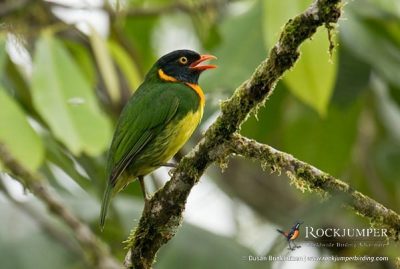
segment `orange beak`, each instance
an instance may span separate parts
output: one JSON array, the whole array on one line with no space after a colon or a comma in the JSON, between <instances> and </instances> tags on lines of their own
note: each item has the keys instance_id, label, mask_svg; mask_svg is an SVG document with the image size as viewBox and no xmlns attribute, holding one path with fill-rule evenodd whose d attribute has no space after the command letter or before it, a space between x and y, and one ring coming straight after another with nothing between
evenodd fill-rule
<instances>
[{"instance_id":1,"label":"orange beak","mask_svg":"<svg viewBox=\"0 0 400 269\"><path fill-rule=\"evenodd\" d=\"M212 59L216 59L218 58L212 55L201 55L200 59L196 61L191 64L190 64L189 68L192 69L199 71L203 71L208 69L212 69L218 67L215 65L198 65L205 61Z\"/></svg>"}]
</instances>

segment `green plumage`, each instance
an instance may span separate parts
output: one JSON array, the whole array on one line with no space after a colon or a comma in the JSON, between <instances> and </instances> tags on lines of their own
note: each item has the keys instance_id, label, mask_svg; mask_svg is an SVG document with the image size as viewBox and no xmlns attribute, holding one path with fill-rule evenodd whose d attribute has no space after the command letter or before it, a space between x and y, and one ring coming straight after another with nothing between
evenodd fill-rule
<instances>
[{"instance_id":1,"label":"green plumage","mask_svg":"<svg viewBox=\"0 0 400 269\"><path fill-rule=\"evenodd\" d=\"M190 136L200 121L203 109L198 94L183 82L168 82L161 79L158 75L158 68L156 64L150 71L142 85L136 91L124 108L118 122L109 152L106 174L108 179L101 209L100 226L104 226L105 220L111 197L139 176L144 176L168 161L183 145Z\"/></svg>"}]
</instances>

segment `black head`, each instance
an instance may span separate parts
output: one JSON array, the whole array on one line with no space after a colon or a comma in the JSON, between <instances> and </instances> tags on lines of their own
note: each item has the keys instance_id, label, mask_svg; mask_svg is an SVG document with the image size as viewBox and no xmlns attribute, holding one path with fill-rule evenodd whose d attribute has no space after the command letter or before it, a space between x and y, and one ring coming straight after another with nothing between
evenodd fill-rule
<instances>
[{"instance_id":1,"label":"black head","mask_svg":"<svg viewBox=\"0 0 400 269\"><path fill-rule=\"evenodd\" d=\"M300 225L304 223L303 221L297 221L293 227L295 229L299 229Z\"/></svg>"},{"instance_id":2,"label":"black head","mask_svg":"<svg viewBox=\"0 0 400 269\"><path fill-rule=\"evenodd\" d=\"M188 50L177 50L167 54L163 56L158 60L156 64L160 77L165 80L170 81L176 81L192 83L197 84L200 74L204 71L208 69L215 68L215 65L198 65L201 63L209 59L216 59L216 57L211 55L201 55L194 51Z\"/></svg>"}]
</instances>

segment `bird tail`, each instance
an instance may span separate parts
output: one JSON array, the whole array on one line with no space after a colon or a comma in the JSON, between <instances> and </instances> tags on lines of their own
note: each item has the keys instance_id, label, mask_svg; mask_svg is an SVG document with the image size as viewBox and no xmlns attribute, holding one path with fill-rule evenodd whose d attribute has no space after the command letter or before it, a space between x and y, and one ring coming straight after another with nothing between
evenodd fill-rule
<instances>
[{"instance_id":1,"label":"bird tail","mask_svg":"<svg viewBox=\"0 0 400 269\"><path fill-rule=\"evenodd\" d=\"M277 229L275 230L281 234L286 237L287 235L287 233L279 229Z\"/></svg>"},{"instance_id":2,"label":"bird tail","mask_svg":"<svg viewBox=\"0 0 400 269\"><path fill-rule=\"evenodd\" d=\"M100 227L101 231L103 231L106 217L110 202L112 196L112 192L113 188L111 184L108 183L105 191L104 194L101 207L100 220Z\"/></svg>"},{"instance_id":3,"label":"bird tail","mask_svg":"<svg viewBox=\"0 0 400 269\"><path fill-rule=\"evenodd\" d=\"M285 234L284 231L280 230L281 229L276 229L276 231L282 234Z\"/></svg>"}]
</instances>

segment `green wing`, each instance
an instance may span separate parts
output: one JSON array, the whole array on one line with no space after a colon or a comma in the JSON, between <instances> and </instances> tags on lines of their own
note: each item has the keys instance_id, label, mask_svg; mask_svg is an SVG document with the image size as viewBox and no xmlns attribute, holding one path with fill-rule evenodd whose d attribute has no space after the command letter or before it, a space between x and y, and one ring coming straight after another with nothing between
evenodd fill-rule
<instances>
[{"instance_id":1,"label":"green wing","mask_svg":"<svg viewBox=\"0 0 400 269\"><path fill-rule=\"evenodd\" d=\"M122 113L116 129L113 141L110 150L108 164L108 172L109 183L114 186L118 178L141 151L170 121L177 112L179 104L179 99L169 87L173 87L173 84L168 85L162 84L155 84L141 87L129 102Z\"/></svg>"},{"instance_id":2,"label":"green wing","mask_svg":"<svg viewBox=\"0 0 400 269\"><path fill-rule=\"evenodd\" d=\"M125 107L118 122L109 153L107 167L107 172L108 180L102 203L100 217L100 226L103 230L108 209L113 192L113 190L118 178L152 139L160 133L176 114L180 103L179 98L175 95L174 84L143 83Z\"/></svg>"}]
</instances>

